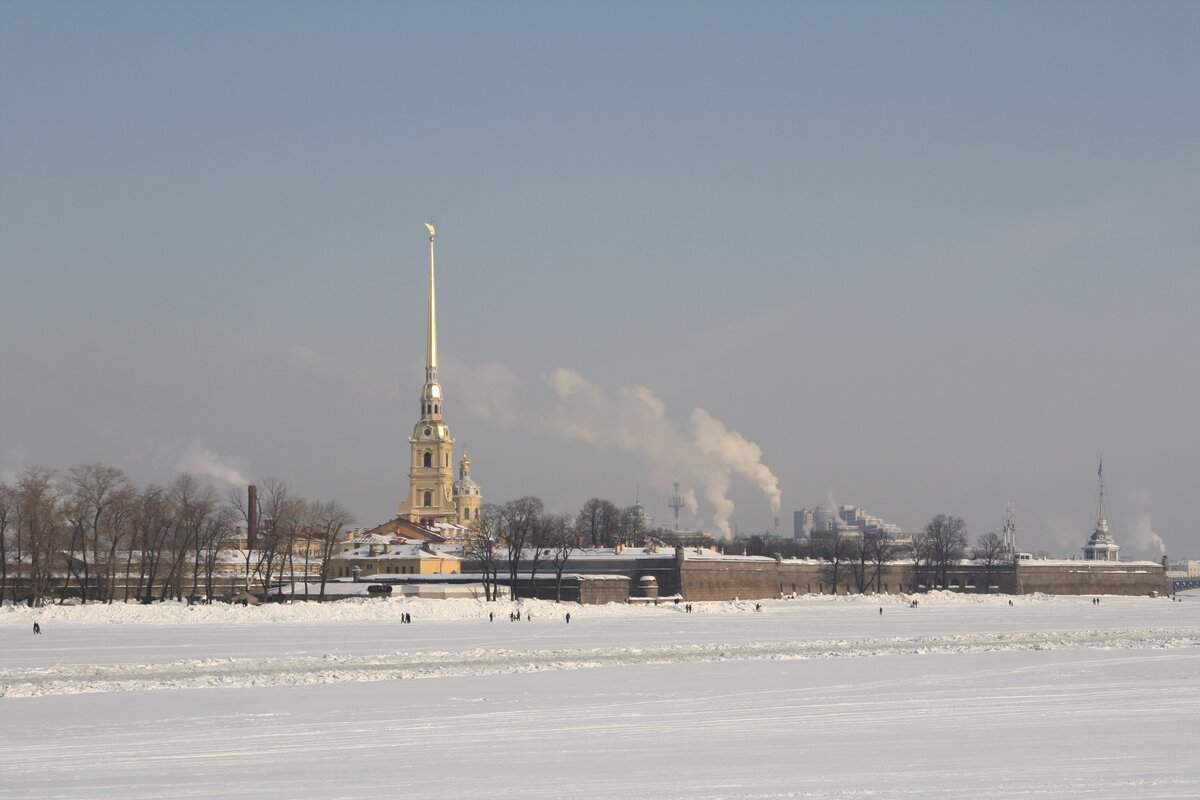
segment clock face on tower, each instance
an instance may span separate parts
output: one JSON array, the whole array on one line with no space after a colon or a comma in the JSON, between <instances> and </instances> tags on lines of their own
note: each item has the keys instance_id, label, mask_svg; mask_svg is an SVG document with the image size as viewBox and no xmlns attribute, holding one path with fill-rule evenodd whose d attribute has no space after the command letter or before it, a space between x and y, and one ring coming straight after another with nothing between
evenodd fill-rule
<instances>
[{"instance_id":1,"label":"clock face on tower","mask_svg":"<svg viewBox=\"0 0 1200 800\"><path fill-rule=\"evenodd\" d=\"M432 429L428 427L424 428L424 433L427 437L428 436L432 435Z\"/></svg>"}]
</instances>

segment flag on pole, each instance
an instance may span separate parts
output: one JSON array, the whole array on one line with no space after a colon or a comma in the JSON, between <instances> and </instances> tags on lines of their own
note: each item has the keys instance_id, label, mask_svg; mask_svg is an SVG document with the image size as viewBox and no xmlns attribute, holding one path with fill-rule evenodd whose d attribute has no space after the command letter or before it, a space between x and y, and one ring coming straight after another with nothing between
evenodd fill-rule
<instances>
[{"instance_id":1,"label":"flag on pole","mask_svg":"<svg viewBox=\"0 0 1200 800\"><path fill-rule=\"evenodd\" d=\"M1103 475L1103 466L1102 459L1101 459L1099 464L1098 473L1098 477L1102 477Z\"/></svg>"}]
</instances>

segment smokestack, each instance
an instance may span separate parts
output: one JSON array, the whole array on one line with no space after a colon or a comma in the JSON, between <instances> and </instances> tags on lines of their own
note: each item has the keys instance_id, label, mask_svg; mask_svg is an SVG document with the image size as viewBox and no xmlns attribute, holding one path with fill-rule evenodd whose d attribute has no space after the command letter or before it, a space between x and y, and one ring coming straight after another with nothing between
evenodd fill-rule
<instances>
[{"instance_id":1,"label":"smokestack","mask_svg":"<svg viewBox=\"0 0 1200 800\"><path fill-rule=\"evenodd\" d=\"M255 485L248 485L248 510L247 529L248 549L252 550L256 549L256 542L258 530L258 513L257 490Z\"/></svg>"}]
</instances>

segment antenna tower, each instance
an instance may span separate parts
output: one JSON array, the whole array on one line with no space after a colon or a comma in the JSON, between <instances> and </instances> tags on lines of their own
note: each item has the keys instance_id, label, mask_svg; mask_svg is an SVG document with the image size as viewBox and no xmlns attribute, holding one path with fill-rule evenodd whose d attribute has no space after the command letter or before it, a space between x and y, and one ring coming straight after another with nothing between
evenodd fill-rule
<instances>
[{"instance_id":1,"label":"antenna tower","mask_svg":"<svg viewBox=\"0 0 1200 800\"><path fill-rule=\"evenodd\" d=\"M680 483L674 482L674 492L669 500L668 505L674 512L674 530L680 531L679 514L680 511L686 504L679 492Z\"/></svg>"},{"instance_id":2,"label":"antenna tower","mask_svg":"<svg viewBox=\"0 0 1200 800\"><path fill-rule=\"evenodd\" d=\"M1016 552L1016 533L1017 529L1015 511L1011 502L1006 504L1002 519L1002 533L1003 545L1005 549L1010 557L1014 556Z\"/></svg>"}]
</instances>

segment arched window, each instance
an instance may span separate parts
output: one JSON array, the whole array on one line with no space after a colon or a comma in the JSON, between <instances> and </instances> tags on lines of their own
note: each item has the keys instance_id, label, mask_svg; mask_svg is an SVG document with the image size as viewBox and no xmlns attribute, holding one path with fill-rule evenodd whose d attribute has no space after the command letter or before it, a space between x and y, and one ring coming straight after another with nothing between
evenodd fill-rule
<instances>
[{"instance_id":1,"label":"arched window","mask_svg":"<svg viewBox=\"0 0 1200 800\"><path fill-rule=\"evenodd\" d=\"M439 413L438 411L439 407L438 405L434 405L433 409L434 411L434 413Z\"/></svg>"},{"instance_id":2,"label":"arched window","mask_svg":"<svg viewBox=\"0 0 1200 800\"><path fill-rule=\"evenodd\" d=\"M432 506L432 492L427 490L424 494L424 505L427 507Z\"/></svg>"},{"instance_id":3,"label":"arched window","mask_svg":"<svg viewBox=\"0 0 1200 800\"><path fill-rule=\"evenodd\" d=\"M464 519L469 520L470 518L470 508L468 507L464 509Z\"/></svg>"},{"instance_id":4,"label":"arched window","mask_svg":"<svg viewBox=\"0 0 1200 800\"><path fill-rule=\"evenodd\" d=\"M425 451L423 459L423 463L425 467L432 467L432 455L430 451ZM428 505L428 501L426 504Z\"/></svg>"}]
</instances>

